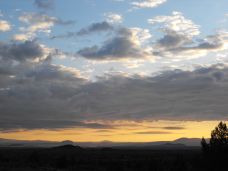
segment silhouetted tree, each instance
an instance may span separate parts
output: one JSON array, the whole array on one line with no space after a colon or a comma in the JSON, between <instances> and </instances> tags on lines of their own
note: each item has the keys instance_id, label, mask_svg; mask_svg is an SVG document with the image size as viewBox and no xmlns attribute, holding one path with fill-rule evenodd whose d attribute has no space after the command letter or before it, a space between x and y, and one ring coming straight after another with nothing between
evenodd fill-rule
<instances>
[{"instance_id":1,"label":"silhouetted tree","mask_svg":"<svg viewBox=\"0 0 228 171\"><path fill-rule=\"evenodd\" d=\"M227 171L226 160L227 162L228 152L228 129L225 123L224 122L220 122L216 128L211 132L211 137L209 141L209 143L208 144L204 138L203 137L201 143L202 149L204 156L205 161L204 159L205 168L206 170L221 171Z\"/></svg>"},{"instance_id":2,"label":"silhouetted tree","mask_svg":"<svg viewBox=\"0 0 228 171\"><path fill-rule=\"evenodd\" d=\"M208 144L204 138L203 137L201 142L202 150L205 152L225 152L228 148L228 129L225 123L221 122L220 122L216 128L211 132L211 137L209 142Z\"/></svg>"},{"instance_id":3,"label":"silhouetted tree","mask_svg":"<svg viewBox=\"0 0 228 171\"><path fill-rule=\"evenodd\" d=\"M209 148L209 146L206 141L204 137L203 136L201 143L203 153L204 152L208 152Z\"/></svg>"}]
</instances>

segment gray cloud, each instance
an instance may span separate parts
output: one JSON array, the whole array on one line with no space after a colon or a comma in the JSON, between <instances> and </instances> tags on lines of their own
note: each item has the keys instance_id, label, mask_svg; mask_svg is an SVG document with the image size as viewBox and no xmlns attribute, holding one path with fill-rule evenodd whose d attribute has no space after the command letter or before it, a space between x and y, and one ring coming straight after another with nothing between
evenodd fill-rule
<instances>
[{"instance_id":1,"label":"gray cloud","mask_svg":"<svg viewBox=\"0 0 228 171\"><path fill-rule=\"evenodd\" d=\"M87 27L88 28L81 29L78 33L77 31L77 35L81 36L89 34L94 32L109 31L114 29L113 26L108 23L109 22L104 21L102 22L94 23Z\"/></svg>"},{"instance_id":2,"label":"gray cloud","mask_svg":"<svg viewBox=\"0 0 228 171\"><path fill-rule=\"evenodd\" d=\"M14 60L18 61L31 60L42 57L44 54L44 50L37 42L33 41L26 41L23 43L16 43L8 44L1 42L0 43L0 57L5 60Z\"/></svg>"},{"instance_id":3,"label":"gray cloud","mask_svg":"<svg viewBox=\"0 0 228 171\"><path fill-rule=\"evenodd\" d=\"M162 49L165 50L169 50L192 43L190 39L189 39L183 35L180 35L175 32L170 31L169 34L167 34L162 38L158 40L156 44L156 48Z\"/></svg>"},{"instance_id":4,"label":"gray cloud","mask_svg":"<svg viewBox=\"0 0 228 171\"><path fill-rule=\"evenodd\" d=\"M4 82L1 85L2 91L0 91L0 101L2 102L0 106L2 112L3 110L4 112L0 114L1 121L7 123L6 125L1 124L1 129L7 129L7 125L16 125L21 125L21 128L29 129L33 126L38 129L43 127L44 129L49 128L69 127L77 126L84 127L78 124L81 122L77 116L77 109L71 104L70 99L78 94L78 89L85 81L77 72L73 70L71 71L67 68L63 68L59 66L55 66L48 64L40 64L38 65L28 67L21 72L20 69L13 77L8 79L8 80L3 77L0 77L0 82ZM92 127L92 126L96 127L96 125L89 124L84 126ZM80 103L80 99L75 103ZM78 118L75 121L74 118Z\"/></svg>"},{"instance_id":5,"label":"gray cloud","mask_svg":"<svg viewBox=\"0 0 228 171\"><path fill-rule=\"evenodd\" d=\"M164 37L157 41L154 45L154 49L153 54L157 56L167 57L175 59L176 58L196 58L201 56L205 56L207 54L211 52L217 52L222 51L226 49L227 39L227 35L222 33L217 34L209 36L208 36L203 40L199 42L195 42L187 37L183 35L173 32L168 32Z\"/></svg>"},{"instance_id":6,"label":"gray cloud","mask_svg":"<svg viewBox=\"0 0 228 171\"><path fill-rule=\"evenodd\" d=\"M163 73L155 77L127 77L115 76L109 79L100 80L100 81L83 87L84 91L87 92L86 98L90 101L84 104L92 114L94 119L128 119L130 118L134 120L151 119L155 120L159 119L170 120L210 120L227 119L227 110L226 106L227 88L226 89L228 83L226 77L228 70L225 66L222 69L217 66L213 66L211 67L198 69L192 72L188 71L182 71L176 70Z\"/></svg>"},{"instance_id":7,"label":"gray cloud","mask_svg":"<svg viewBox=\"0 0 228 171\"><path fill-rule=\"evenodd\" d=\"M1 120L0 122L1 126L0 128L0 132L9 131L25 130L44 129L53 129L72 128L82 128L101 129L108 129L113 128L109 125L102 124L96 123L88 123L76 121L64 120L14 120Z\"/></svg>"},{"instance_id":8,"label":"gray cloud","mask_svg":"<svg viewBox=\"0 0 228 171\"><path fill-rule=\"evenodd\" d=\"M84 57L90 59L94 59L98 60L109 59L128 58L126 57L138 58L142 57L140 50L133 46L135 45L126 37L116 37L106 42L105 42L103 46L99 48L98 46L95 46L82 49L78 51L78 55L79 54Z\"/></svg>"},{"instance_id":9,"label":"gray cloud","mask_svg":"<svg viewBox=\"0 0 228 171\"><path fill-rule=\"evenodd\" d=\"M59 35L55 35L51 37L51 39L70 38L80 36L78 37L83 36L85 36L93 33L104 32L113 31L114 29L114 27L109 23L105 21L101 22L93 23L92 24L86 27L81 29L81 30L74 32L68 32L64 34Z\"/></svg>"},{"instance_id":10,"label":"gray cloud","mask_svg":"<svg viewBox=\"0 0 228 171\"><path fill-rule=\"evenodd\" d=\"M35 0L34 3L35 6L39 8L47 10L45 9L53 9L54 7L54 0Z\"/></svg>"},{"instance_id":11,"label":"gray cloud","mask_svg":"<svg viewBox=\"0 0 228 171\"><path fill-rule=\"evenodd\" d=\"M72 120L72 108L69 100L73 95L77 94L77 90L86 80L80 76L80 72L76 69L50 64L51 57L52 53L46 53L43 47L36 42L32 41L27 41L23 43L2 43L0 47L0 99L1 103L0 108L1 111L0 116L1 123L0 129L6 130L7 129L28 129L34 127L34 129L42 128L47 129L72 126L89 127L99 127L99 124L84 124L78 120Z\"/></svg>"},{"instance_id":12,"label":"gray cloud","mask_svg":"<svg viewBox=\"0 0 228 171\"><path fill-rule=\"evenodd\" d=\"M146 131L142 132L136 132L133 134L172 134L172 132L162 131Z\"/></svg>"},{"instance_id":13,"label":"gray cloud","mask_svg":"<svg viewBox=\"0 0 228 171\"><path fill-rule=\"evenodd\" d=\"M68 20L58 19L56 23L60 25L72 25L76 23L74 20Z\"/></svg>"},{"instance_id":14,"label":"gray cloud","mask_svg":"<svg viewBox=\"0 0 228 171\"><path fill-rule=\"evenodd\" d=\"M149 55L148 54L147 52L143 50L141 46L134 41L141 41L139 40L135 40L140 38L136 37L133 36L135 36L132 29L122 28L117 31L116 36L110 39L105 41L100 47L96 46L88 47L81 49L77 52L77 54L88 59L95 60L117 60L127 58L132 58L139 59L144 58Z\"/></svg>"},{"instance_id":15,"label":"gray cloud","mask_svg":"<svg viewBox=\"0 0 228 171\"><path fill-rule=\"evenodd\" d=\"M161 129L172 130L184 130L185 128L186 127L174 126L166 126L168 127L164 127Z\"/></svg>"}]
</instances>

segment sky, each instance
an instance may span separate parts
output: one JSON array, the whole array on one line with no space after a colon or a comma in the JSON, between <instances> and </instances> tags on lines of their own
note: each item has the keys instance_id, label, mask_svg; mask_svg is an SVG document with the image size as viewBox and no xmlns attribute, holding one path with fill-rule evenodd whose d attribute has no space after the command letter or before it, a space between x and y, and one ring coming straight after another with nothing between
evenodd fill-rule
<instances>
[{"instance_id":1,"label":"sky","mask_svg":"<svg viewBox=\"0 0 228 171\"><path fill-rule=\"evenodd\" d=\"M226 0L214 1L182 0L64 0L0 0L0 7L0 138L24 140L68 140L84 142L92 141L137 142L172 140L183 137L194 138L209 137L211 131L220 120L224 121L228 119L227 107L228 95L228 13Z\"/></svg>"}]
</instances>

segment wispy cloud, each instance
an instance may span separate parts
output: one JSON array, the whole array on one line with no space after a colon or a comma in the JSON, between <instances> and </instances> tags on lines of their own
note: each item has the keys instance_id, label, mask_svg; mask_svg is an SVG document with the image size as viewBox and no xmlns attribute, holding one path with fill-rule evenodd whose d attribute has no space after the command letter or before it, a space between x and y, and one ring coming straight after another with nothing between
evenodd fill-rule
<instances>
[{"instance_id":1,"label":"wispy cloud","mask_svg":"<svg viewBox=\"0 0 228 171\"><path fill-rule=\"evenodd\" d=\"M169 126L165 127L162 127L162 129L171 130L184 130L185 128L186 127L176 126Z\"/></svg>"},{"instance_id":2,"label":"wispy cloud","mask_svg":"<svg viewBox=\"0 0 228 171\"><path fill-rule=\"evenodd\" d=\"M152 134L150 135L157 134L170 134L173 132L163 131L144 131L142 132L136 132L133 134Z\"/></svg>"},{"instance_id":3,"label":"wispy cloud","mask_svg":"<svg viewBox=\"0 0 228 171\"><path fill-rule=\"evenodd\" d=\"M79 30L80 31L71 32L63 33L65 34L51 36L51 39L56 39L78 37L85 36L95 33L107 32L112 31L114 30L114 26L111 24L105 21L101 21L103 22L99 22L93 23L86 27Z\"/></svg>"}]
</instances>

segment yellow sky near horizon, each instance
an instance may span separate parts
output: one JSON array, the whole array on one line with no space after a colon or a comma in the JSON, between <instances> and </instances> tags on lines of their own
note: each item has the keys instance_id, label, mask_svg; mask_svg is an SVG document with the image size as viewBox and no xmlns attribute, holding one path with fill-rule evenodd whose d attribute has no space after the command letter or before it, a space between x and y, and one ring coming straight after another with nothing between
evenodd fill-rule
<instances>
[{"instance_id":1,"label":"yellow sky near horizon","mask_svg":"<svg viewBox=\"0 0 228 171\"><path fill-rule=\"evenodd\" d=\"M60 141L69 140L79 142L97 142L106 140L116 142L140 142L163 141L171 141L180 138L184 137L191 138L195 138L210 137L211 130L212 130L218 125L219 121L167 121L161 120L163 121L144 121L140 122L130 121L120 121L108 122L113 128L105 129L72 128L53 130L22 130L16 131L0 132L0 137L6 139L29 140L37 140L56 141Z\"/></svg>"}]
</instances>

